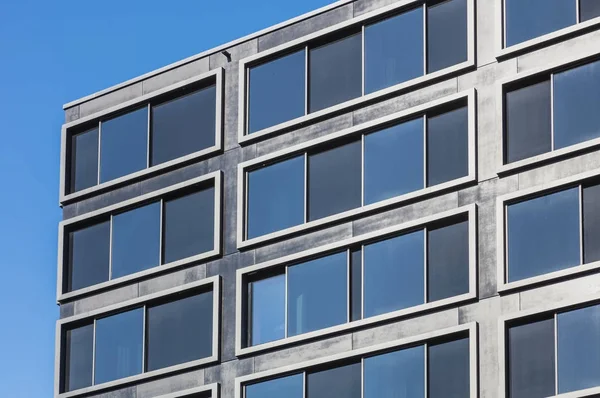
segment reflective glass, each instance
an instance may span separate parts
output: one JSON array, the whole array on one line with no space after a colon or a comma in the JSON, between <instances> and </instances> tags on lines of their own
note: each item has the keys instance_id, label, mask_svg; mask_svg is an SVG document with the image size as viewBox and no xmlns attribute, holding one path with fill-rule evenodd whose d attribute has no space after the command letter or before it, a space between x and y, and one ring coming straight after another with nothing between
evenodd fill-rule
<instances>
[{"instance_id":1,"label":"reflective glass","mask_svg":"<svg viewBox=\"0 0 600 398\"><path fill-rule=\"evenodd\" d=\"M600 261L600 245L597 243L600 242L600 185L594 185L583 188L583 228L584 250L584 263L589 263L597 261Z\"/></svg>"},{"instance_id":2,"label":"reflective glass","mask_svg":"<svg viewBox=\"0 0 600 398\"><path fill-rule=\"evenodd\" d=\"M461 398L470 396L470 372L469 339L464 337L463 339L437 344L428 345L428 398Z\"/></svg>"},{"instance_id":3,"label":"reflective glass","mask_svg":"<svg viewBox=\"0 0 600 398\"><path fill-rule=\"evenodd\" d=\"M364 398L425 398L425 393L424 389L425 381L425 355L424 345L366 358L364 360Z\"/></svg>"},{"instance_id":4,"label":"reflective glass","mask_svg":"<svg viewBox=\"0 0 600 398\"><path fill-rule=\"evenodd\" d=\"M65 359L64 384L63 391L70 391L90 386L92 385L93 344L93 324L67 330L65 336Z\"/></svg>"},{"instance_id":5,"label":"reflective glass","mask_svg":"<svg viewBox=\"0 0 600 398\"><path fill-rule=\"evenodd\" d=\"M578 188L573 188L507 206L508 256L508 278L510 282L544 274L575 266L580 264L579 215L579 195Z\"/></svg>"},{"instance_id":6,"label":"reflective glass","mask_svg":"<svg viewBox=\"0 0 600 398\"><path fill-rule=\"evenodd\" d=\"M148 114L148 109L145 107L108 120L101 122L101 143L100 182L106 182L129 174L143 169L147 167Z\"/></svg>"},{"instance_id":7,"label":"reflective glass","mask_svg":"<svg viewBox=\"0 0 600 398\"><path fill-rule=\"evenodd\" d=\"M67 285L67 290L71 291L94 285L109 280L110 234L110 223L107 221L102 223L79 229L68 233L69 243L69 265Z\"/></svg>"},{"instance_id":8,"label":"reflective glass","mask_svg":"<svg viewBox=\"0 0 600 398\"><path fill-rule=\"evenodd\" d=\"M362 249L352 250L350 259L351 263L351 321L362 319Z\"/></svg>"},{"instance_id":9,"label":"reflective glass","mask_svg":"<svg viewBox=\"0 0 600 398\"><path fill-rule=\"evenodd\" d=\"M580 17L581 23L597 17L600 16L600 2L597 0L580 0Z\"/></svg>"},{"instance_id":10,"label":"reflective glass","mask_svg":"<svg viewBox=\"0 0 600 398\"><path fill-rule=\"evenodd\" d=\"M424 188L423 154L424 150L424 135L423 118L402 123L380 131L365 135L365 152L364 156L365 168L364 174L365 204L370 204Z\"/></svg>"},{"instance_id":11,"label":"reflective glass","mask_svg":"<svg viewBox=\"0 0 600 398\"><path fill-rule=\"evenodd\" d=\"M248 106L248 132L252 133L305 115L305 50L301 50L249 69Z\"/></svg>"},{"instance_id":12,"label":"reflective glass","mask_svg":"<svg viewBox=\"0 0 600 398\"><path fill-rule=\"evenodd\" d=\"M285 274L281 274L272 277L251 282L248 285L248 290L250 297L248 318L250 323L249 328L251 346L281 339L285 337Z\"/></svg>"},{"instance_id":13,"label":"reflective glass","mask_svg":"<svg viewBox=\"0 0 600 398\"><path fill-rule=\"evenodd\" d=\"M85 132L73 135L71 139L70 172L70 193L74 192L97 185L98 181L98 127Z\"/></svg>"},{"instance_id":14,"label":"reflective glass","mask_svg":"<svg viewBox=\"0 0 600 398\"><path fill-rule=\"evenodd\" d=\"M412 233L370 244L364 246L364 316L368 317L383 314L424 303L424 231L417 231Z\"/></svg>"},{"instance_id":15,"label":"reflective glass","mask_svg":"<svg viewBox=\"0 0 600 398\"><path fill-rule=\"evenodd\" d=\"M248 173L248 239L252 238L304 223L304 179L305 161L304 157L300 156L271 165Z\"/></svg>"},{"instance_id":16,"label":"reflective glass","mask_svg":"<svg viewBox=\"0 0 600 398\"><path fill-rule=\"evenodd\" d=\"M267 381L246 386L245 389L245 398L303 398L303 374L298 374L290 376L279 378Z\"/></svg>"},{"instance_id":17,"label":"reflective glass","mask_svg":"<svg viewBox=\"0 0 600 398\"><path fill-rule=\"evenodd\" d=\"M353 398L361 398L361 367L360 363L356 363L349 365L343 366L318 372L307 374L307 398L330 398L334 397Z\"/></svg>"},{"instance_id":18,"label":"reflective glass","mask_svg":"<svg viewBox=\"0 0 600 398\"><path fill-rule=\"evenodd\" d=\"M415 9L367 26L365 28L364 48L365 54L365 93L368 94L409 80L424 75L423 48L423 9L420 7Z\"/></svg>"},{"instance_id":19,"label":"reflective glass","mask_svg":"<svg viewBox=\"0 0 600 398\"><path fill-rule=\"evenodd\" d=\"M466 107L462 108L431 117L427 118L427 186L432 186L466 176L468 175L468 111Z\"/></svg>"},{"instance_id":20,"label":"reflective glass","mask_svg":"<svg viewBox=\"0 0 600 398\"><path fill-rule=\"evenodd\" d=\"M506 42L505 46L508 47L561 29L576 23L576 5L574 0L505 0L505 16Z\"/></svg>"},{"instance_id":21,"label":"reflective glass","mask_svg":"<svg viewBox=\"0 0 600 398\"><path fill-rule=\"evenodd\" d=\"M289 267L288 272L288 337L340 324L347 322L347 252L342 252Z\"/></svg>"},{"instance_id":22,"label":"reflective glass","mask_svg":"<svg viewBox=\"0 0 600 398\"><path fill-rule=\"evenodd\" d=\"M208 87L189 94L152 107L152 128L151 165L155 165L187 155L215 145L216 109L216 85Z\"/></svg>"},{"instance_id":23,"label":"reflective glass","mask_svg":"<svg viewBox=\"0 0 600 398\"><path fill-rule=\"evenodd\" d=\"M427 70L430 73L467 61L467 0L447 0L440 3L427 6L427 59L428 63Z\"/></svg>"}]
</instances>

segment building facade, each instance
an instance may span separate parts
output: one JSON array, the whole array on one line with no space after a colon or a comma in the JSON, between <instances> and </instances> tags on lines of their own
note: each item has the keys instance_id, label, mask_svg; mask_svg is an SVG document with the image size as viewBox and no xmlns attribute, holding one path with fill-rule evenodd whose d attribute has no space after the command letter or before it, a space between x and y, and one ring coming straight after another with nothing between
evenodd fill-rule
<instances>
[{"instance_id":1,"label":"building facade","mask_svg":"<svg viewBox=\"0 0 600 398\"><path fill-rule=\"evenodd\" d=\"M600 397L600 28L599 0L396 0L341 0L323 8L64 105L66 120L62 128L60 198L64 218L59 227L57 299L61 309L56 329L55 397L173 398L178 397L226 398L565 397Z\"/></svg>"}]
</instances>

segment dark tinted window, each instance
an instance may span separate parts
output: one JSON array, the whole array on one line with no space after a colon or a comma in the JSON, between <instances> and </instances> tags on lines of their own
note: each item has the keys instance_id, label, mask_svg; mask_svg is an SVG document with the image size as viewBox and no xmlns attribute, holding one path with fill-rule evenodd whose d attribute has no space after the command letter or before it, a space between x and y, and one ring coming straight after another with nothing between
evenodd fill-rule
<instances>
[{"instance_id":1,"label":"dark tinted window","mask_svg":"<svg viewBox=\"0 0 600 398\"><path fill-rule=\"evenodd\" d=\"M449 0L428 6L427 11L427 50L428 72L430 73L467 61L467 0Z\"/></svg>"},{"instance_id":2,"label":"dark tinted window","mask_svg":"<svg viewBox=\"0 0 600 398\"><path fill-rule=\"evenodd\" d=\"M428 118L427 123L427 186L432 186L466 176L468 175L468 109L466 107Z\"/></svg>"},{"instance_id":3,"label":"dark tinted window","mask_svg":"<svg viewBox=\"0 0 600 398\"><path fill-rule=\"evenodd\" d=\"M142 373L143 314L143 307L133 310L97 320L96 325L95 356L95 385Z\"/></svg>"},{"instance_id":4,"label":"dark tinted window","mask_svg":"<svg viewBox=\"0 0 600 398\"><path fill-rule=\"evenodd\" d=\"M204 358L212 355L213 309L213 292L207 292L157 306L149 307L147 311L147 331L146 366L148 371L154 370Z\"/></svg>"},{"instance_id":5,"label":"dark tinted window","mask_svg":"<svg viewBox=\"0 0 600 398\"><path fill-rule=\"evenodd\" d=\"M600 185L596 185L583 188L583 228L584 250L584 262L589 263L600 260L600 245L597 243L600 242Z\"/></svg>"},{"instance_id":6,"label":"dark tinted window","mask_svg":"<svg viewBox=\"0 0 600 398\"><path fill-rule=\"evenodd\" d=\"M428 346L428 398L461 398L470 396L470 377L469 338L462 339Z\"/></svg>"},{"instance_id":7,"label":"dark tinted window","mask_svg":"<svg viewBox=\"0 0 600 398\"><path fill-rule=\"evenodd\" d=\"M351 252L351 259L350 257L351 265L351 304L350 302L351 310L351 321L362 319L362 250L358 249Z\"/></svg>"},{"instance_id":8,"label":"dark tinted window","mask_svg":"<svg viewBox=\"0 0 600 398\"><path fill-rule=\"evenodd\" d=\"M307 374L307 398L329 398L333 397L354 398L361 398L361 367L360 363L357 363L313 373Z\"/></svg>"},{"instance_id":9,"label":"dark tinted window","mask_svg":"<svg viewBox=\"0 0 600 398\"><path fill-rule=\"evenodd\" d=\"M208 87L182 97L152 107L152 141L151 164L156 165L215 145L216 109L216 85Z\"/></svg>"},{"instance_id":10,"label":"dark tinted window","mask_svg":"<svg viewBox=\"0 0 600 398\"><path fill-rule=\"evenodd\" d=\"M361 206L361 142L357 141L342 146L309 156L308 163L308 203L308 217L310 221L356 208Z\"/></svg>"},{"instance_id":11,"label":"dark tinted window","mask_svg":"<svg viewBox=\"0 0 600 398\"><path fill-rule=\"evenodd\" d=\"M469 292L469 240L468 221L463 221L455 224L435 229L428 229L428 270L427 274L428 278L428 301L434 301L455 296Z\"/></svg>"},{"instance_id":12,"label":"dark tinted window","mask_svg":"<svg viewBox=\"0 0 600 398\"><path fill-rule=\"evenodd\" d=\"M249 299L249 312L248 316L249 322L249 345L256 345L284 338L285 336L285 273L268 278L248 283Z\"/></svg>"},{"instance_id":13,"label":"dark tinted window","mask_svg":"<svg viewBox=\"0 0 600 398\"><path fill-rule=\"evenodd\" d=\"M544 274L578 265L580 261L579 224L579 198L578 187L509 205L507 209L508 235L508 282Z\"/></svg>"},{"instance_id":14,"label":"dark tinted window","mask_svg":"<svg viewBox=\"0 0 600 398\"><path fill-rule=\"evenodd\" d=\"M145 107L134 111L114 118L101 123L101 145L100 182L106 182L129 174L143 169L147 167L148 112L147 108Z\"/></svg>"},{"instance_id":15,"label":"dark tinted window","mask_svg":"<svg viewBox=\"0 0 600 398\"><path fill-rule=\"evenodd\" d=\"M99 224L73 231L68 234L69 238L69 256L68 291L76 290L109 280L110 234L110 223L107 221Z\"/></svg>"},{"instance_id":16,"label":"dark tinted window","mask_svg":"<svg viewBox=\"0 0 600 398\"><path fill-rule=\"evenodd\" d=\"M423 118L413 120L402 123L383 130L372 133L365 136L365 153L364 157L365 167L364 175L365 193L365 204L370 204L424 188L424 182L423 159L424 135Z\"/></svg>"},{"instance_id":17,"label":"dark tinted window","mask_svg":"<svg viewBox=\"0 0 600 398\"><path fill-rule=\"evenodd\" d=\"M424 302L424 231L411 233L364 246L364 316L368 317L382 314L414 306Z\"/></svg>"},{"instance_id":18,"label":"dark tinted window","mask_svg":"<svg viewBox=\"0 0 600 398\"><path fill-rule=\"evenodd\" d=\"M415 78L424 74L423 51L423 12L422 7L412 10L365 27L365 73L365 93L368 94L381 89Z\"/></svg>"},{"instance_id":19,"label":"dark tinted window","mask_svg":"<svg viewBox=\"0 0 600 398\"><path fill-rule=\"evenodd\" d=\"M160 201L113 216L112 243L112 279L144 270L159 265L160 241Z\"/></svg>"},{"instance_id":20,"label":"dark tinted window","mask_svg":"<svg viewBox=\"0 0 600 398\"><path fill-rule=\"evenodd\" d=\"M524 325L508 328L509 381L510 398L541 398L555 395L555 372L554 363L555 359L554 340L554 319L550 319Z\"/></svg>"},{"instance_id":21,"label":"dark tinted window","mask_svg":"<svg viewBox=\"0 0 600 398\"><path fill-rule=\"evenodd\" d=\"M506 162L509 163L551 151L551 102L550 93L551 89L549 80L506 93L505 99L506 103L506 127L505 131L506 139Z\"/></svg>"},{"instance_id":22,"label":"dark tinted window","mask_svg":"<svg viewBox=\"0 0 600 398\"><path fill-rule=\"evenodd\" d=\"M256 66L249 69L249 92L248 99L249 103L248 122L249 126L248 131L252 133L304 115L305 111L305 70L306 60L305 51L301 50L261 65Z\"/></svg>"},{"instance_id":23,"label":"dark tinted window","mask_svg":"<svg viewBox=\"0 0 600 398\"><path fill-rule=\"evenodd\" d=\"M360 96L362 92L362 34L356 34L310 50L309 55L309 111L314 112L346 101Z\"/></svg>"},{"instance_id":24,"label":"dark tinted window","mask_svg":"<svg viewBox=\"0 0 600 398\"><path fill-rule=\"evenodd\" d=\"M425 363L424 346L415 347L367 358L364 359L364 398L424 398Z\"/></svg>"},{"instance_id":25,"label":"dark tinted window","mask_svg":"<svg viewBox=\"0 0 600 398\"><path fill-rule=\"evenodd\" d=\"M505 18L506 40L506 47L514 45L572 25L576 23L576 8L575 1L559 0L505 0Z\"/></svg>"},{"instance_id":26,"label":"dark tinted window","mask_svg":"<svg viewBox=\"0 0 600 398\"><path fill-rule=\"evenodd\" d=\"M344 323L347 321L347 252L342 252L293 266L288 268L288 335L292 336Z\"/></svg>"},{"instance_id":27,"label":"dark tinted window","mask_svg":"<svg viewBox=\"0 0 600 398\"><path fill-rule=\"evenodd\" d=\"M558 378L558 393L563 393L595 387L600 385L600 306L597 305L564 313L557 314Z\"/></svg>"},{"instance_id":28,"label":"dark tinted window","mask_svg":"<svg viewBox=\"0 0 600 398\"><path fill-rule=\"evenodd\" d=\"M71 136L70 183L70 192L74 192L94 186L98 183L98 127L88 131Z\"/></svg>"},{"instance_id":29,"label":"dark tinted window","mask_svg":"<svg viewBox=\"0 0 600 398\"><path fill-rule=\"evenodd\" d=\"M304 183L305 158L301 156L281 162L248 173L248 238L252 238L304 223Z\"/></svg>"},{"instance_id":30,"label":"dark tinted window","mask_svg":"<svg viewBox=\"0 0 600 398\"><path fill-rule=\"evenodd\" d=\"M90 386L92 385L93 342L93 324L88 325L66 331L65 336L65 352L64 391L70 391Z\"/></svg>"},{"instance_id":31,"label":"dark tinted window","mask_svg":"<svg viewBox=\"0 0 600 398\"><path fill-rule=\"evenodd\" d=\"M600 137L600 113L598 109L600 102L600 62L596 62L559 73L554 75L554 148L558 149L596 138Z\"/></svg>"},{"instance_id":32,"label":"dark tinted window","mask_svg":"<svg viewBox=\"0 0 600 398\"><path fill-rule=\"evenodd\" d=\"M580 20L583 22L600 16L600 3L596 0L580 0Z\"/></svg>"},{"instance_id":33,"label":"dark tinted window","mask_svg":"<svg viewBox=\"0 0 600 398\"><path fill-rule=\"evenodd\" d=\"M206 189L181 197L164 202L164 262L167 263L196 255L214 249L214 188Z\"/></svg>"},{"instance_id":34,"label":"dark tinted window","mask_svg":"<svg viewBox=\"0 0 600 398\"><path fill-rule=\"evenodd\" d=\"M291 375L293 376L284 377L259 383L250 385L245 388L245 398L303 398L303 374Z\"/></svg>"}]
</instances>

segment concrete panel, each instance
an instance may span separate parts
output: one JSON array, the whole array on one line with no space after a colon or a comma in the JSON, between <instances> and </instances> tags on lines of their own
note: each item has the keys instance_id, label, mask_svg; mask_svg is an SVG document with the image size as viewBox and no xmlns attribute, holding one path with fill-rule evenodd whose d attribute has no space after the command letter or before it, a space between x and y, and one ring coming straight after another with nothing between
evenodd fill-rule
<instances>
[{"instance_id":1,"label":"concrete panel","mask_svg":"<svg viewBox=\"0 0 600 398\"><path fill-rule=\"evenodd\" d=\"M478 260L479 298L482 299L497 295L497 271L496 222L496 217L495 200L486 202L478 203Z\"/></svg>"},{"instance_id":2,"label":"concrete panel","mask_svg":"<svg viewBox=\"0 0 600 398\"><path fill-rule=\"evenodd\" d=\"M72 316L74 315L74 303L70 302L72 303L66 303L59 306L60 315L60 319Z\"/></svg>"},{"instance_id":3,"label":"concrete panel","mask_svg":"<svg viewBox=\"0 0 600 398\"><path fill-rule=\"evenodd\" d=\"M134 183L99 195L91 198L85 199L77 203L77 215L81 215L93 211L137 197L141 195L141 183Z\"/></svg>"},{"instance_id":4,"label":"concrete panel","mask_svg":"<svg viewBox=\"0 0 600 398\"><path fill-rule=\"evenodd\" d=\"M196 163L184 167L180 169L173 170L164 174L161 174L149 179L140 182L141 188L140 186L141 194L148 193L154 191L201 176L208 173L208 161L204 161Z\"/></svg>"},{"instance_id":5,"label":"concrete panel","mask_svg":"<svg viewBox=\"0 0 600 398\"><path fill-rule=\"evenodd\" d=\"M80 112L79 105L72 107L65 110L65 123L68 123L76 120L80 118L79 113Z\"/></svg>"},{"instance_id":6,"label":"concrete panel","mask_svg":"<svg viewBox=\"0 0 600 398\"><path fill-rule=\"evenodd\" d=\"M136 398L154 398L169 393L183 390L204 385L204 369L199 369L194 371L176 375L169 377L152 381L138 385Z\"/></svg>"},{"instance_id":7,"label":"concrete panel","mask_svg":"<svg viewBox=\"0 0 600 398\"><path fill-rule=\"evenodd\" d=\"M138 283L126 286L77 300L74 302L75 308L74 313L77 315L111 305L126 301L138 297Z\"/></svg>"},{"instance_id":8,"label":"concrete panel","mask_svg":"<svg viewBox=\"0 0 600 398\"><path fill-rule=\"evenodd\" d=\"M241 160L242 152L239 148L228 152L223 160L224 174L223 184L224 188L223 193L224 197L223 206L223 234L224 254L227 255L237 252L237 193L236 189L237 185L237 165Z\"/></svg>"},{"instance_id":9,"label":"concrete panel","mask_svg":"<svg viewBox=\"0 0 600 398\"><path fill-rule=\"evenodd\" d=\"M139 282L139 297L143 296L178 286L179 286L202 279L206 278L206 264L200 264L190 268L184 269Z\"/></svg>"},{"instance_id":10,"label":"concrete panel","mask_svg":"<svg viewBox=\"0 0 600 398\"><path fill-rule=\"evenodd\" d=\"M481 203L493 200L497 197L518 190L518 184L519 180L517 175L513 175L501 179L497 178L481 182L479 185L463 189L458 192L458 200L459 206L462 206L473 203Z\"/></svg>"},{"instance_id":11,"label":"concrete panel","mask_svg":"<svg viewBox=\"0 0 600 398\"><path fill-rule=\"evenodd\" d=\"M546 183L582 173L600 167L600 151L593 152L584 154L578 157L568 159L519 173L519 189L523 189Z\"/></svg>"},{"instance_id":12,"label":"concrete panel","mask_svg":"<svg viewBox=\"0 0 600 398\"><path fill-rule=\"evenodd\" d=\"M199 75L209 71L209 58L206 57L187 64L183 65L171 70L167 71L143 81L143 95L159 89Z\"/></svg>"},{"instance_id":13,"label":"concrete panel","mask_svg":"<svg viewBox=\"0 0 600 398\"><path fill-rule=\"evenodd\" d=\"M77 216L77 203L67 205L63 206L62 210L63 216L63 220L66 220L73 217Z\"/></svg>"},{"instance_id":14,"label":"concrete panel","mask_svg":"<svg viewBox=\"0 0 600 398\"><path fill-rule=\"evenodd\" d=\"M587 297L600 293L600 274L593 274L578 278L540 287L525 291L520 292L520 310L526 310L548 306L554 303L571 300L583 300Z\"/></svg>"},{"instance_id":15,"label":"concrete panel","mask_svg":"<svg viewBox=\"0 0 600 398\"><path fill-rule=\"evenodd\" d=\"M387 5L394 4L397 0L356 0L354 3L354 15L355 17L377 9Z\"/></svg>"},{"instance_id":16,"label":"concrete panel","mask_svg":"<svg viewBox=\"0 0 600 398\"><path fill-rule=\"evenodd\" d=\"M225 67L230 64L238 64L237 61L255 54L258 52L258 39L253 39L248 41L247 41L226 49L226 50L230 55L230 60L226 59L228 58L220 52L214 54L210 56L209 61L210 71L218 67Z\"/></svg>"},{"instance_id":17,"label":"concrete panel","mask_svg":"<svg viewBox=\"0 0 600 398\"><path fill-rule=\"evenodd\" d=\"M93 99L80 105L79 117L87 116L110 107L127 101L143 95L143 91L142 82L139 82Z\"/></svg>"},{"instance_id":18,"label":"concrete panel","mask_svg":"<svg viewBox=\"0 0 600 398\"><path fill-rule=\"evenodd\" d=\"M205 371L205 384L209 384L217 382L221 384L221 398L234 398L235 384L234 382L236 377L247 375L254 372L254 362L253 358L250 358L224 362L219 365L207 368Z\"/></svg>"},{"instance_id":19,"label":"concrete panel","mask_svg":"<svg viewBox=\"0 0 600 398\"><path fill-rule=\"evenodd\" d=\"M96 395L91 395L85 396L91 398L138 398L137 393L136 386L131 386L133 387L129 387L117 390L107 392Z\"/></svg>"},{"instance_id":20,"label":"concrete panel","mask_svg":"<svg viewBox=\"0 0 600 398\"><path fill-rule=\"evenodd\" d=\"M477 39L476 56L478 67L492 63L496 61L495 57L496 31L496 27L500 17L495 14L496 8L495 4L497 0L478 0L476 3L476 35Z\"/></svg>"}]
</instances>

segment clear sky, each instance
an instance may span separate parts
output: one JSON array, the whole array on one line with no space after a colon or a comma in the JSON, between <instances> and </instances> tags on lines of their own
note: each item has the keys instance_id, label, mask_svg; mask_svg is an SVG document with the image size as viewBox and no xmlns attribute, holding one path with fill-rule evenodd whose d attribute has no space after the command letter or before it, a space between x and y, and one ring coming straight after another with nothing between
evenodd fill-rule
<instances>
[{"instance_id":1,"label":"clear sky","mask_svg":"<svg viewBox=\"0 0 600 398\"><path fill-rule=\"evenodd\" d=\"M2 212L0 219L0 300L3 310L0 316L0 396L14 398L51 397L53 391L55 322L58 317L58 308L55 303L57 239L57 227L61 214L58 204L59 151L60 126L64 120L62 105L70 101L327 4L334 0L173 0L169 1L143 0L0 0L0 208Z\"/></svg>"}]
</instances>

